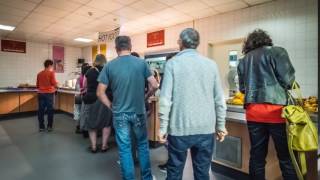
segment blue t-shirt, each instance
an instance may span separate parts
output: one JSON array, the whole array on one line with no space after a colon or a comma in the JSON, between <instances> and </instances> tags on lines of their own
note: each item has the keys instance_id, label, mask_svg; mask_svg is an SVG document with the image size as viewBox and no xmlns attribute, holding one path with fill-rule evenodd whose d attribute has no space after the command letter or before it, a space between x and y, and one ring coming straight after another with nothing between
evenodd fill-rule
<instances>
[{"instance_id":1,"label":"blue t-shirt","mask_svg":"<svg viewBox=\"0 0 320 180\"><path fill-rule=\"evenodd\" d=\"M99 82L104 84L111 88L112 94L113 96L112 109L114 113L131 112L138 114L145 114L145 84L148 77L152 76L151 72L146 62L141 59L131 55L127 55L125 56L120 56L113 60L107 63L102 70L98 78Z\"/></svg>"}]
</instances>

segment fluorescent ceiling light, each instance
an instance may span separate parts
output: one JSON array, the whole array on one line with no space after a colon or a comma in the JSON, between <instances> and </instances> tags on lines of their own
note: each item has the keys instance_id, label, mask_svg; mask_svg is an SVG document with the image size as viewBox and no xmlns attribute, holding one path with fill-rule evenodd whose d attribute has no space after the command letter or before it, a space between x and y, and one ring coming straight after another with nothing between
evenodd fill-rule
<instances>
[{"instance_id":1,"label":"fluorescent ceiling light","mask_svg":"<svg viewBox=\"0 0 320 180\"><path fill-rule=\"evenodd\" d=\"M0 29L3 30L13 31L15 28L16 27L5 25L0 24Z\"/></svg>"},{"instance_id":2,"label":"fluorescent ceiling light","mask_svg":"<svg viewBox=\"0 0 320 180\"><path fill-rule=\"evenodd\" d=\"M94 40L83 38L77 38L73 40L76 40L74 41L87 42L92 42Z\"/></svg>"}]
</instances>

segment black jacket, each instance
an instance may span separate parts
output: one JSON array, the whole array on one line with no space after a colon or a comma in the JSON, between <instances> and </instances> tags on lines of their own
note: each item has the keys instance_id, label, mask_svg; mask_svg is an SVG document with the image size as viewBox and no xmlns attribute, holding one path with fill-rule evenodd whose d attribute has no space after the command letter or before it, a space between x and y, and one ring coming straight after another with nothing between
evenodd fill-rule
<instances>
[{"instance_id":1,"label":"black jacket","mask_svg":"<svg viewBox=\"0 0 320 180\"><path fill-rule=\"evenodd\" d=\"M287 91L291 86L295 79L294 75L295 71L290 61L287 51L283 48L279 47L274 47L266 46L264 47L258 48L247 53L244 58L240 61L238 66L239 86L241 92L245 94L245 104L250 103L266 103L282 105L286 105L288 96Z\"/></svg>"}]
</instances>

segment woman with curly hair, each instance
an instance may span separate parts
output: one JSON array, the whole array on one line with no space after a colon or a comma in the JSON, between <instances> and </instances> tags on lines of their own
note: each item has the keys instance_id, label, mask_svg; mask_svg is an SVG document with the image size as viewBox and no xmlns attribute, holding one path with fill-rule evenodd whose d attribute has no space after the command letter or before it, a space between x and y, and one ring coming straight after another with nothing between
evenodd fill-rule
<instances>
[{"instance_id":1,"label":"woman with curly hair","mask_svg":"<svg viewBox=\"0 0 320 180\"><path fill-rule=\"evenodd\" d=\"M250 152L249 171L251 179L256 180L265 180L265 161L268 151L269 136L273 139L283 177L284 180L296 180L297 178L295 171L291 162L287 144L287 139L285 121L281 116L283 106L287 104L287 91L291 86L295 79L295 71L291 63L287 52L284 48L273 46L272 38L264 31L258 28L248 35L244 43L243 48L244 58L240 61L238 66L239 84L240 91L245 94L245 100L246 116L251 146Z\"/></svg>"}]
</instances>

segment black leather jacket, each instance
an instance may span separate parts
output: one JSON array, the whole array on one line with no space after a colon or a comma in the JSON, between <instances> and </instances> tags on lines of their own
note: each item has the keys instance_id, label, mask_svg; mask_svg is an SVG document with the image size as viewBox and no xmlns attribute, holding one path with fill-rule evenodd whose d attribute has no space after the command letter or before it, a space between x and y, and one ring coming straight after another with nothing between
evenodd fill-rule
<instances>
[{"instance_id":1,"label":"black leather jacket","mask_svg":"<svg viewBox=\"0 0 320 180\"><path fill-rule=\"evenodd\" d=\"M244 58L240 60L238 67L239 85L240 91L245 94L245 104L252 103L266 103L282 105L286 105L288 96L287 91L291 86L295 79L294 75L295 71L291 63L287 52L284 48L271 46L267 46L258 48L247 53Z\"/></svg>"}]
</instances>

